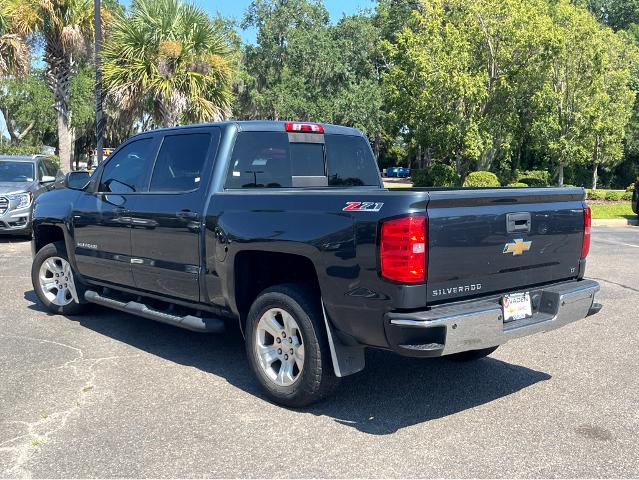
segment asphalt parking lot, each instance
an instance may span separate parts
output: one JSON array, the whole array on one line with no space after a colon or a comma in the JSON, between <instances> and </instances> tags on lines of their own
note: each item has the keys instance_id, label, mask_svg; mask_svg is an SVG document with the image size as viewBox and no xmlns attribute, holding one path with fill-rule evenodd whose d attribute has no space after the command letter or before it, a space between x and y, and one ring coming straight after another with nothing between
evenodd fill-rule
<instances>
[{"instance_id":1,"label":"asphalt parking lot","mask_svg":"<svg viewBox=\"0 0 639 480\"><path fill-rule=\"evenodd\" d=\"M588 276L599 280L603 288L598 298L605 308L600 314L560 330L510 342L490 357L472 364L457 364L444 360L419 361L381 352L368 352L366 371L346 379L334 398L304 411L287 410L266 402L249 373L241 339L237 331L221 335L194 334L150 321L97 308L88 316L73 318L48 315L37 303L29 281L30 247L26 240L0 238L0 477L602 477L639 477L639 228L594 228Z\"/></svg>"}]
</instances>

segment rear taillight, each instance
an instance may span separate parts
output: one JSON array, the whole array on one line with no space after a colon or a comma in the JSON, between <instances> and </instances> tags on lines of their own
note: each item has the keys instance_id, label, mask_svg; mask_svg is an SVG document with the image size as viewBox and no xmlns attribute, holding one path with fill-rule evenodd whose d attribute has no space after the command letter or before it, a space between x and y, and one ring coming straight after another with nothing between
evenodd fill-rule
<instances>
[{"instance_id":1,"label":"rear taillight","mask_svg":"<svg viewBox=\"0 0 639 480\"><path fill-rule=\"evenodd\" d=\"M324 129L322 125L318 124L311 123L293 122L285 122L285 131L292 133L311 133L324 134Z\"/></svg>"},{"instance_id":2,"label":"rear taillight","mask_svg":"<svg viewBox=\"0 0 639 480\"><path fill-rule=\"evenodd\" d=\"M427 218L423 216L409 216L383 222L381 228L380 250L381 276L387 279L403 283L422 283L426 281L427 267Z\"/></svg>"},{"instance_id":3,"label":"rear taillight","mask_svg":"<svg viewBox=\"0 0 639 480\"><path fill-rule=\"evenodd\" d=\"M581 256L582 259L585 259L588 255L590 249L591 231L591 211L590 207L584 207L584 231L582 247Z\"/></svg>"}]
</instances>

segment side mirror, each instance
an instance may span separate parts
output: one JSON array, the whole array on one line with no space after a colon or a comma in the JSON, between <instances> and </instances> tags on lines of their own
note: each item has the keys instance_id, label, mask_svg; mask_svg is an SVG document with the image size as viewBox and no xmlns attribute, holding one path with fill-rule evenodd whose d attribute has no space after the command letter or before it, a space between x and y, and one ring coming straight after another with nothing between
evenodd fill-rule
<instances>
[{"instance_id":1,"label":"side mirror","mask_svg":"<svg viewBox=\"0 0 639 480\"><path fill-rule=\"evenodd\" d=\"M52 176L42 176L41 181L41 183L45 184L48 183L52 183L56 181L56 177Z\"/></svg>"},{"instance_id":2,"label":"side mirror","mask_svg":"<svg viewBox=\"0 0 639 480\"><path fill-rule=\"evenodd\" d=\"M66 174L64 180L64 187L75 190L83 190L88 186L90 179L90 174L86 171L73 171Z\"/></svg>"}]
</instances>

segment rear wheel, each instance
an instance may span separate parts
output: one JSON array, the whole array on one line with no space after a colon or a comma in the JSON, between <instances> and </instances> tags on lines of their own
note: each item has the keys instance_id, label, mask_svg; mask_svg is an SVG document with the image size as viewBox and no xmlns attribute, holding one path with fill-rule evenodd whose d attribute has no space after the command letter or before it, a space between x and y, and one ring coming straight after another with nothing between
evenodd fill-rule
<instances>
[{"instance_id":1,"label":"rear wheel","mask_svg":"<svg viewBox=\"0 0 639 480\"><path fill-rule=\"evenodd\" d=\"M64 242L56 242L45 246L36 254L32 266L31 274L32 282L35 292L39 299L50 312L66 315L73 315L81 313L87 306L81 300L84 290L75 277L67 257Z\"/></svg>"},{"instance_id":2,"label":"rear wheel","mask_svg":"<svg viewBox=\"0 0 639 480\"><path fill-rule=\"evenodd\" d=\"M291 407L301 407L318 401L331 393L339 383L333 372L319 300L305 290L295 285L286 284L270 288L261 293L254 302L248 315L246 330L246 346L249 363L253 372L269 398L277 403Z\"/></svg>"},{"instance_id":3,"label":"rear wheel","mask_svg":"<svg viewBox=\"0 0 639 480\"><path fill-rule=\"evenodd\" d=\"M448 355L444 358L454 361L459 362L465 362L474 361L485 357L491 354L497 350L498 346L487 348L484 349L474 350Z\"/></svg>"}]
</instances>

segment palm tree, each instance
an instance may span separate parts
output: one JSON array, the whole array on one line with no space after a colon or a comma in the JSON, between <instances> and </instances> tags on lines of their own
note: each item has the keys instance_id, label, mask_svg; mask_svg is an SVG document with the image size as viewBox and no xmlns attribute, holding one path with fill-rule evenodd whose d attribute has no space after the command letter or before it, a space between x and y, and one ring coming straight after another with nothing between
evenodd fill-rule
<instances>
[{"instance_id":1,"label":"palm tree","mask_svg":"<svg viewBox=\"0 0 639 480\"><path fill-rule=\"evenodd\" d=\"M26 39L30 29L18 22L14 21L14 14L18 7L16 0L0 0L0 76L3 77L8 75L23 76L28 72L30 60L30 49Z\"/></svg>"},{"instance_id":2,"label":"palm tree","mask_svg":"<svg viewBox=\"0 0 639 480\"><path fill-rule=\"evenodd\" d=\"M91 51L91 42L93 38L93 0L21 0L14 14L14 21L24 29L29 28L41 37L44 45L45 79L54 96L54 107L56 114L60 162L62 169L71 169L71 156L72 134L70 126L70 83L72 76L76 74L80 59Z\"/></svg>"},{"instance_id":3,"label":"palm tree","mask_svg":"<svg viewBox=\"0 0 639 480\"><path fill-rule=\"evenodd\" d=\"M173 126L182 121L212 121L222 119L228 114L230 104L232 74L230 50L225 39L206 12L192 5L176 0L134 0L129 15L115 15L110 26L109 38L103 49L103 68L104 84L111 101L123 108L141 113L148 110L157 126Z\"/></svg>"}]
</instances>

